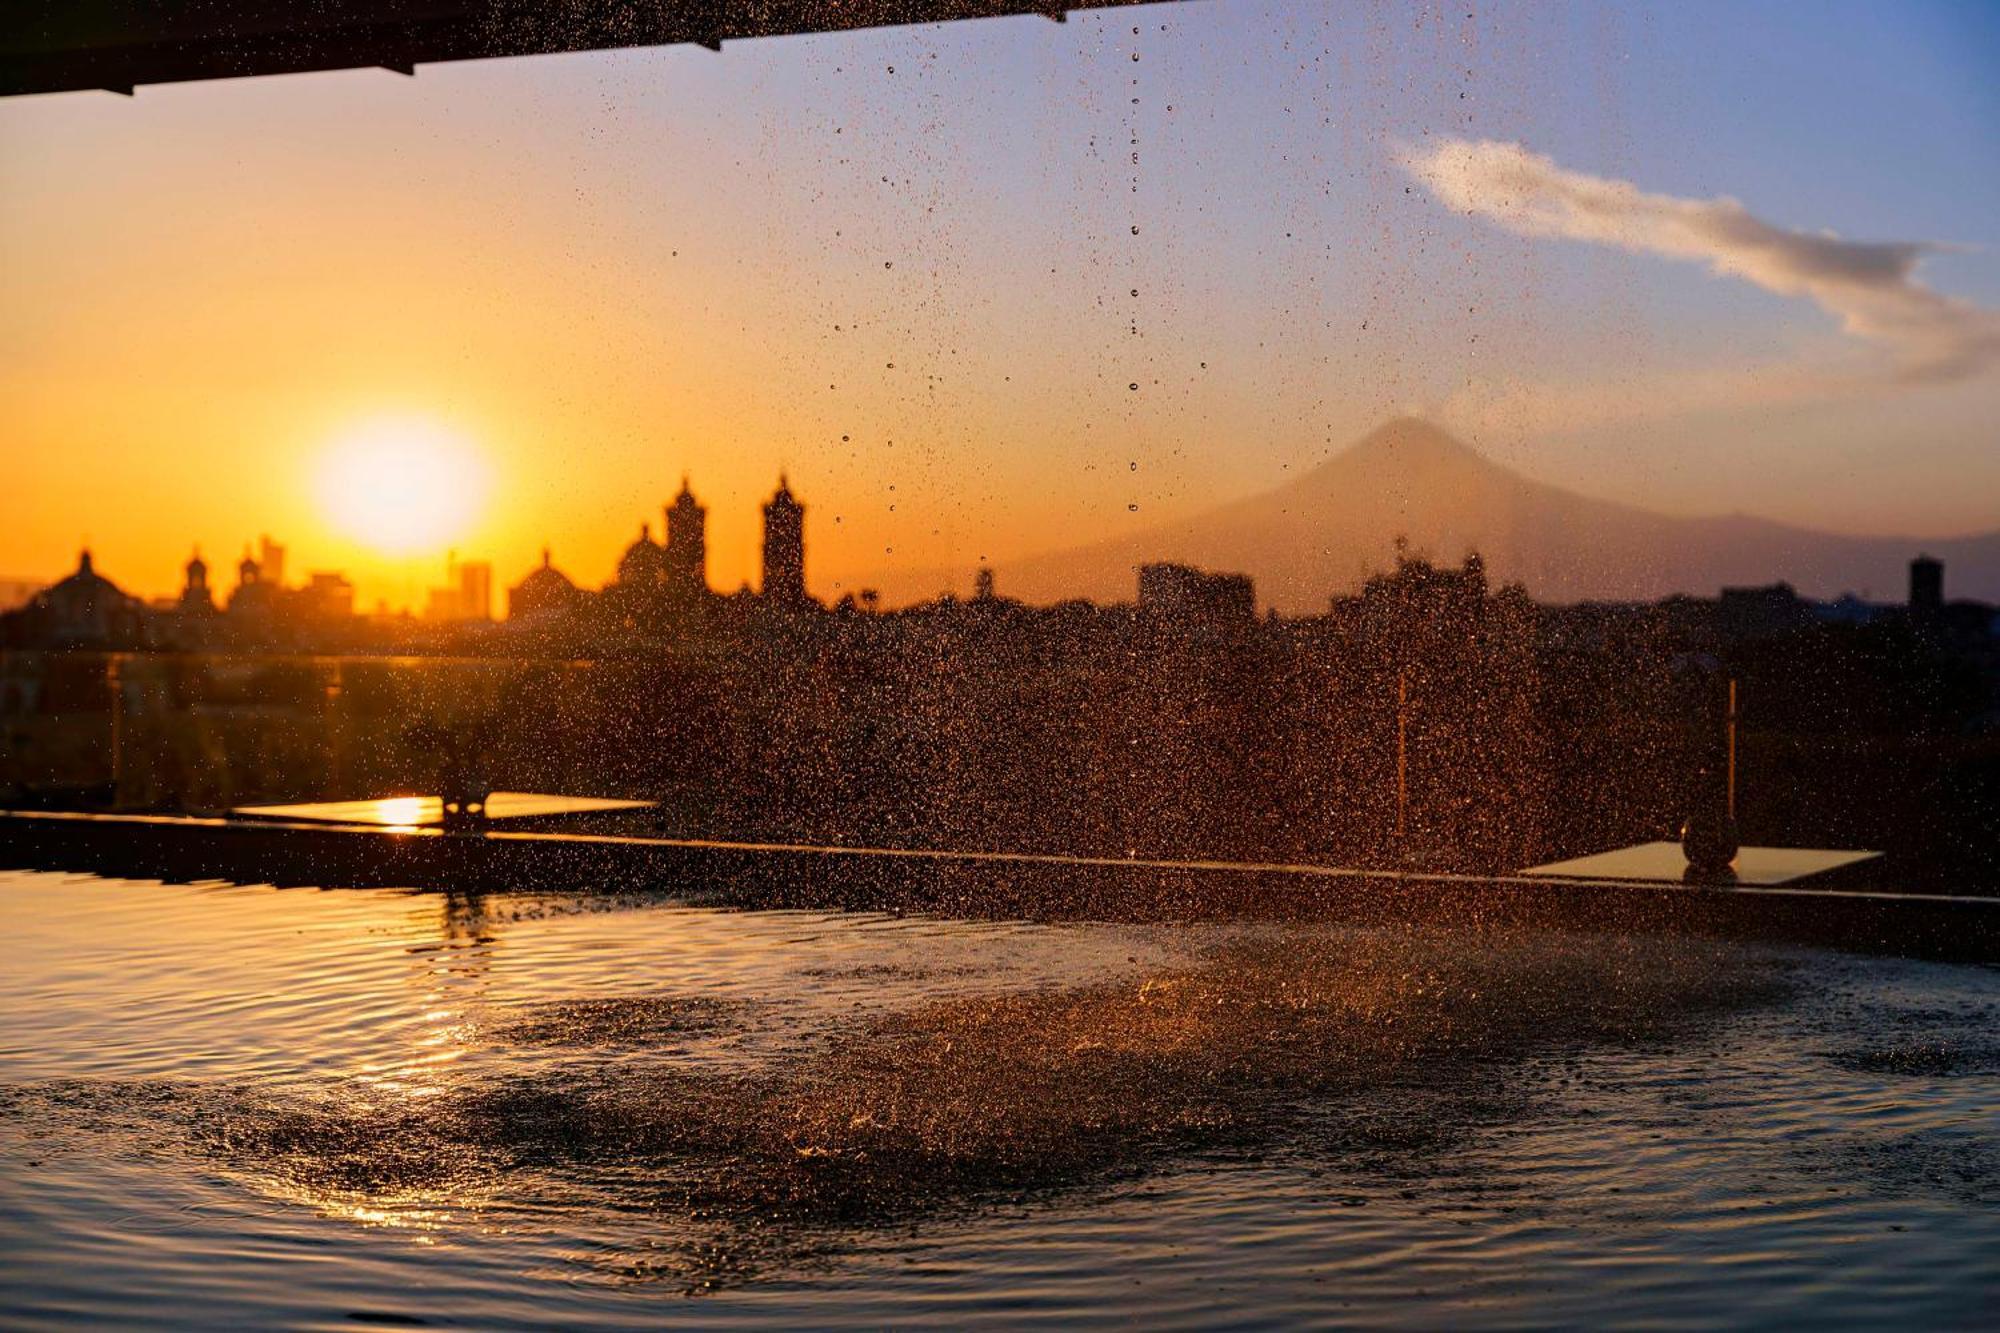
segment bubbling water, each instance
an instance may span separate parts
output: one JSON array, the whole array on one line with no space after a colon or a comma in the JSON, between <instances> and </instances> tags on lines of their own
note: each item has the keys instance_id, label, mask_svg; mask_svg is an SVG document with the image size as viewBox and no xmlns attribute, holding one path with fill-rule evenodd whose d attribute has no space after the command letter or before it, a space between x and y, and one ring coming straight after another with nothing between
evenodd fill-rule
<instances>
[{"instance_id":1,"label":"bubbling water","mask_svg":"<svg viewBox=\"0 0 2000 1333\"><path fill-rule=\"evenodd\" d=\"M1301 1152L1331 1161L1388 1154L1436 1159L1515 1096L1507 1074L1538 1058L1660 1040L1787 992L1784 968L1721 945L1686 941L1415 928L1344 932L1268 930L1226 940L1192 961L1119 981L939 998L843 1025L750 1067L708 1067L678 1058L686 1040L757 1020L757 1006L674 994L565 1000L517 1007L480 1029L482 1042L543 1058L449 1077L420 1096L338 1080L282 1089L179 1082L54 1082L11 1091L0 1112L201 1158L256 1192L364 1220L429 1220L504 1210L556 1217L599 1238L596 1263L627 1277L666 1278L696 1290L744 1280L882 1226L1126 1178L1191 1152ZM636 1236L617 1219L646 1218Z\"/></svg>"}]
</instances>

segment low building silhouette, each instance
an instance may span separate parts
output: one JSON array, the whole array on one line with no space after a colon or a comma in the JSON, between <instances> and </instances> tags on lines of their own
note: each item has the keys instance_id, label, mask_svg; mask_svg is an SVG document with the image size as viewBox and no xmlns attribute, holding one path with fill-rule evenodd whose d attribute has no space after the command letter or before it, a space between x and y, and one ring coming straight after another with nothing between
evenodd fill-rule
<instances>
[{"instance_id":1,"label":"low building silhouette","mask_svg":"<svg viewBox=\"0 0 2000 1333\"><path fill-rule=\"evenodd\" d=\"M552 564L551 549L543 547L541 564L508 591L508 619L518 621L571 615L581 609L587 600L587 595L570 579Z\"/></svg>"},{"instance_id":2,"label":"low building silhouette","mask_svg":"<svg viewBox=\"0 0 2000 1333\"><path fill-rule=\"evenodd\" d=\"M149 647L153 616L143 604L97 571L91 551L87 548L80 551L76 570L35 595L25 606L7 614L13 631L7 637L26 646L54 649L127 650Z\"/></svg>"},{"instance_id":3,"label":"low building silhouette","mask_svg":"<svg viewBox=\"0 0 2000 1333\"><path fill-rule=\"evenodd\" d=\"M1763 587L1729 587L1722 589L1717 602L1717 629L1726 637L1739 639L1792 633L1810 627L1816 620L1812 604L1802 599L1788 582L1778 582Z\"/></svg>"},{"instance_id":4,"label":"low building silhouette","mask_svg":"<svg viewBox=\"0 0 2000 1333\"><path fill-rule=\"evenodd\" d=\"M302 616L323 620L347 620L353 617L354 589L352 584L342 573L335 571L314 571L309 575L307 584L297 592L297 609Z\"/></svg>"},{"instance_id":5,"label":"low building silhouette","mask_svg":"<svg viewBox=\"0 0 2000 1333\"><path fill-rule=\"evenodd\" d=\"M1142 565L1138 572L1138 605L1143 613L1188 623L1215 626L1242 625L1255 619L1254 584L1247 574L1213 573L1177 563L1157 562Z\"/></svg>"}]
</instances>

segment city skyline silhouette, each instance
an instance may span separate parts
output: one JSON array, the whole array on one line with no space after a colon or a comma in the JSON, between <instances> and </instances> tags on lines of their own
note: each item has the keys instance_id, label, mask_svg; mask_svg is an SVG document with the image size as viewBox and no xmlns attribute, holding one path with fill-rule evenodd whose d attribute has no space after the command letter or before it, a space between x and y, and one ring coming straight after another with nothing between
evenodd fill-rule
<instances>
[{"instance_id":1,"label":"city skyline silhouette","mask_svg":"<svg viewBox=\"0 0 2000 1333\"><path fill-rule=\"evenodd\" d=\"M1954 569L1954 596L2000 601L2000 530L1940 537L1862 537L1777 523L1750 515L1676 516L1600 500L1522 478L1425 421L1401 418L1382 424L1294 482L1128 536L979 563L970 570L878 570L847 580L815 578L815 597L828 603L870 592L890 607L913 605L943 595L968 596L978 569L1006 573L1010 594L1043 604L1079 597L1108 602L1130 600L1132 571L1161 559L1246 573L1257 583L1263 606L1290 615L1313 614L1329 596L1345 595L1384 567L1385 552L1398 541L1434 558L1479 551L1501 581L1520 583L1541 602L1648 601L1671 595L1708 596L1726 586L1784 582L1819 600L1896 601L1911 556L1934 552ZM720 592L708 578L707 509L692 492L693 473L684 471L674 501L659 508L660 557L682 586ZM623 550L604 584L625 579L637 542ZM478 553L453 551L447 564L455 568L461 554L487 568L494 562ZM502 618L506 608L482 597L492 611L469 618ZM682 553L673 552L676 514L682 514ZM564 569L573 586L587 586L590 578ZM189 548L207 573L202 541ZM391 611L423 611L423 604L406 602ZM539 567L550 565L551 545L544 543ZM762 573L740 585L763 589Z\"/></svg>"}]
</instances>

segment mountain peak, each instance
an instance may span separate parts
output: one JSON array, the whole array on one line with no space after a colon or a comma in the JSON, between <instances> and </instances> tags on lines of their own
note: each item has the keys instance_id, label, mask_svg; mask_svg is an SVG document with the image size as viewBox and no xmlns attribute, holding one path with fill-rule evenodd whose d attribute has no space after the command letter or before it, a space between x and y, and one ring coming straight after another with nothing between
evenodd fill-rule
<instances>
[{"instance_id":1,"label":"mountain peak","mask_svg":"<svg viewBox=\"0 0 2000 1333\"><path fill-rule=\"evenodd\" d=\"M1899 539L1836 536L1749 518L1685 518L1583 495L1520 475L1423 419L1397 416L1277 489L1229 502L1164 525L1010 563L1002 573L1011 594L1036 603L1083 595L1107 602L1131 599L1134 567L1162 559L1253 576L1260 602L1295 615L1324 611L1329 596L1351 592L1391 558L1398 535L1432 558L1453 562L1477 550L1495 583L1519 582L1542 601L1651 600L1676 592L1710 596L1719 588L1791 581L1809 595L1829 596L1845 588L1899 587L1918 544ZM1941 550L1961 594L1990 598L2000 586L2000 532L1946 543Z\"/></svg>"},{"instance_id":2,"label":"mountain peak","mask_svg":"<svg viewBox=\"0 0 2000 1333\"><path fill-rule=\"evenodd\" d=\"M1477 461L1480 457L1474 450L1434 423L1415 416L1397 416L1375 428L1344 451L1342 457L1348 460L1374 462L1392 466L1409 467L1415 465Z\"/></svg>"},{"instance_id":3,"label":"mountain peak","mask_svg":"<svg viewBox=\"0 0 2000 1333\"><path fill-rule=\"evenodd\" d=\"M1472 485L1502 482L1512 476L1440 427L1415 416L1400 416L1384 422L1341 451L1324 460L1292 484L1295 492L1318 495L1351 493L1358 487L1375 495L1404 495L1414 489L1457 493Z\"/></svg>"}]
</instances>

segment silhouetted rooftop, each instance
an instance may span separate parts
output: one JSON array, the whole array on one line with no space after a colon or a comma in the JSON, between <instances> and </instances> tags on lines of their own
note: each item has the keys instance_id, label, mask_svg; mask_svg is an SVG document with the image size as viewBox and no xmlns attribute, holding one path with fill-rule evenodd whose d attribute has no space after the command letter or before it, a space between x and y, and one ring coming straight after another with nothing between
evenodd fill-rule
<instances>
[{"instance_id":1,"label":"silhouetted rooftop","mask_svg":"<svg viewBox=\"0 0 2000 1333\"><path fill-rule=\"evenodd\" d=\"M599 49L691 43L717 49L725 40L1024 14L1042 14L1060 21L1068 10L1128 5L1136 0L689 0L631 0L595 5L548 5L516 0L217 0L202 5L167 5L148 0L15 0L0 31L0 96L99 88L128 93L141 84L370 67L410 73L421 63Z\"/></svg>"}]
</instances>

